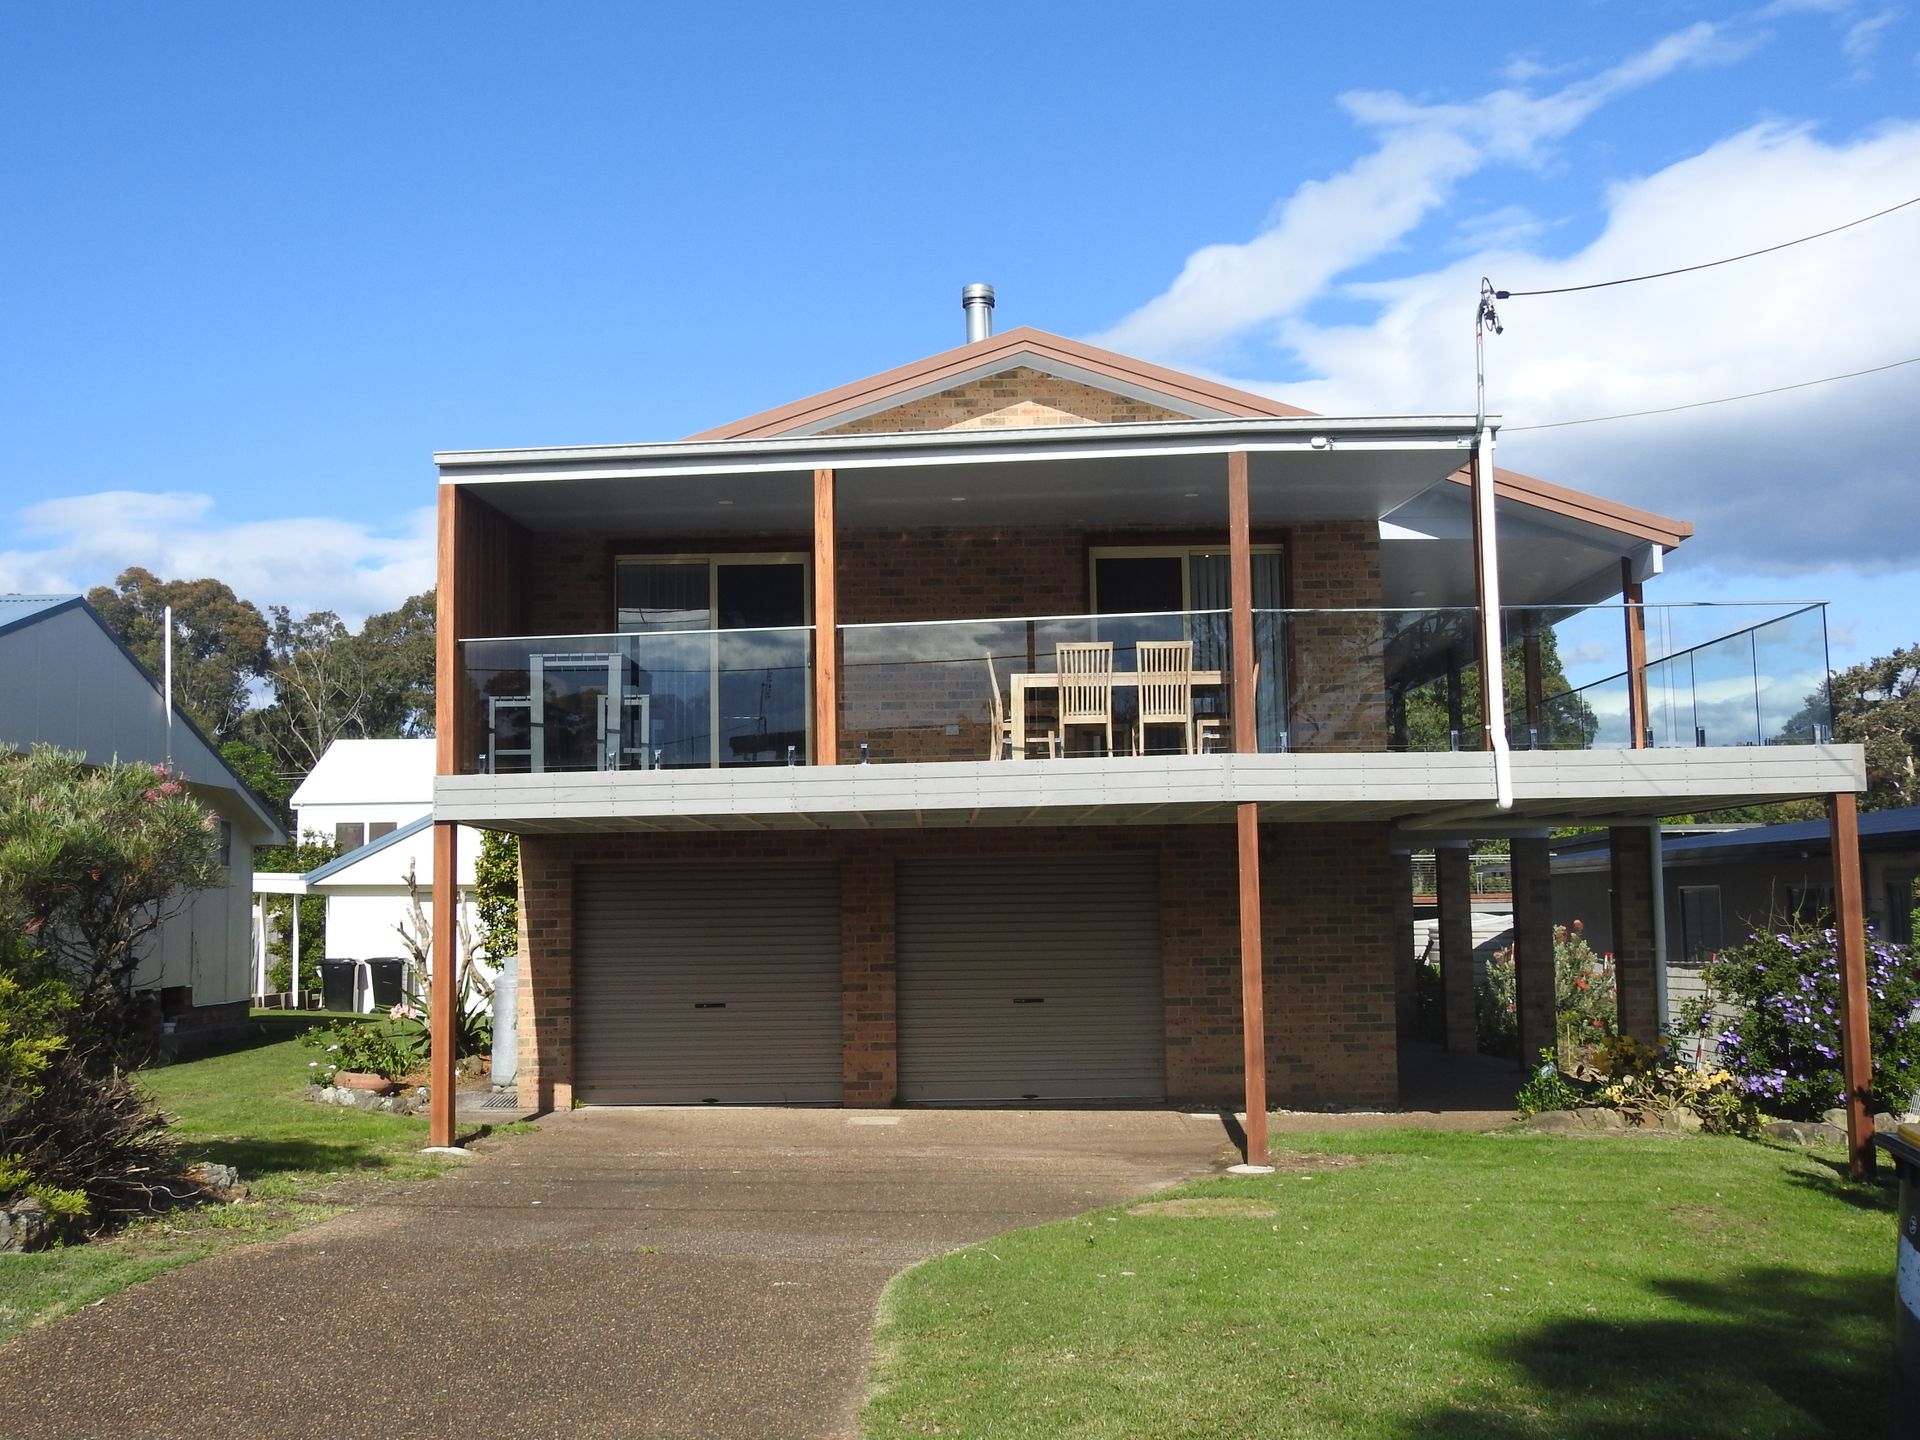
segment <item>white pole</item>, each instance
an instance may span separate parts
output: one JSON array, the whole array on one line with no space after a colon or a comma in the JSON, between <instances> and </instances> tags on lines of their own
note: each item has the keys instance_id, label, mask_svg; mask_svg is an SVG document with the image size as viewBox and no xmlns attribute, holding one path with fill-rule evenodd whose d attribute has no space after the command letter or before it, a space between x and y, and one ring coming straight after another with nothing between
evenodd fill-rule
<instances>
[{"instance_id":1,"label":"white pole","mask_svg":"<svg viewBox=\"0 0 1920 1440\"><path fill-rule=\"evenodd\" d=\"M173 700L173 610L170 604L163 608L163 691L166 732L166 758L170 767L172 762Z\"/></svg>"},{"instance_id":2,"label":"white pole","mask_svg":"<svg viewBox=\"0 0 1920 1440\"><path fill-rule=\"evenodd\" d=\"M1657 1025L1662 1034L1667 1034L1670 1026L1668 951L1664 880L1663 827L1656 821L1650 825L1651 837L1651 883L1653 898L1653 913L1652 917Z\"/></svg>"},{"instance_id":3,"label":"white pole","mask_svg":"<svg viewBox=\"0 0 1920 1440\"><path fill-rule=\"evenodd\" d=\"M256 894L252 907L254 966L254 994L257 1003L263 1000L266 993L267 950L264 899Z\"/></svg>"},{"instance_id":4,"label":"white pole","mask_svg":"<svg viewBox=\"0 0 1920 1440\"><path fill-rule=\"evenodd\" d=\"M296 893L293 898L291 928L290 955L290 983L292 1008L301 1009L300 964L300 896Z\"/></svg>"},{"instance_id":5,"label":"white pole","mask_svg":"<svg viewBox=\"0 0 1920 1440\"><path fill-rule=\"evenodd\" d=\"M1492 429L1484 426L1479 433L1474 467L1472 492L1479 543L1480 652L1487 714L1483 717L1492 753L1497 809L1510 810L1514 802L1507 732L1495 502Z\"/></svg>"}]
</instances>

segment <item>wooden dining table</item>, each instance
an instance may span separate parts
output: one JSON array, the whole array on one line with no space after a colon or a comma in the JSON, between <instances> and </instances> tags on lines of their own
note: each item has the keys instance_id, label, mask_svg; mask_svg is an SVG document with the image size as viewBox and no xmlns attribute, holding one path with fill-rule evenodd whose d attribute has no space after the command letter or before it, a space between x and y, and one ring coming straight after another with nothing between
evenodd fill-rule
<instances>
[{"instance_id":1,"label":"wooden dining table","mask_svg":"<svg viewBox=\"0 0 1920 1440\"><path fill-rule=\"evenodd\" d=\"M1012 759L1025 759L1025 751L1027 696L1033 692L1058 690L1060 676L1054 672L1016 672L1010 676L1010 727L1012 731L1010 750ZM1193 689L1220 687L1226 683L1225 672L1218 670L1194 670L1190 676ZM1112 675L1112 684L1116 689L1127 688L1137 689L1142 679L1140 672L1115 670ZM1147 677L1156 680L1166 680L1165 674Z\"/></svg>"}]
</instances>

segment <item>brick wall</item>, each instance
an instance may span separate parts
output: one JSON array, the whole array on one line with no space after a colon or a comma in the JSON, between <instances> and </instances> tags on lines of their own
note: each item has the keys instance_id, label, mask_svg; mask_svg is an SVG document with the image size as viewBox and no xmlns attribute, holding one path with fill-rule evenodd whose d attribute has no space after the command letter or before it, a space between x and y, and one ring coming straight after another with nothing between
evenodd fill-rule
<instances>
[{"instance_id":1,"label":"brick wall","mask_svg":"<svg viewBox=\"0 0 1920 1440\"><path fill-rule=\"evenodd\" d=\"M1645 826L1611 827L1609 830L1612 878L1612 932L1620 1032L1650 1045L1658 1041L1652 881L1652 832Z\"/></svg>"},{"instance_id":2,"label":"brick wall","mask_svg":"<svg viewBox=\"0 0 1920 1440\"><path fill-rule=\"evenodd\" d=\"M1289 727L1291 747L1301 750L1376 751L1387 748L1387 705L1383 635L1378 609L1382 596L1377 522L1369 521L1318 522L1295 527L1287 560L1293 607L1303 610L1357 610L1363 613L1295 617L1289 653L1291 702Z\"/></svg>"},{"instance_id":3,"label":"brick wall","mask_svg":"<svg viewBox=\"0 0 1920 1440\"><path fill-rule=\"evenodd\" d=\"M823 431L827 435L1174 420L1192 418L1177 411L1023 367L1017 367Z\"/></svg>"},{"instance_id":4,"label":"brick wall","mask_svg":"<svg viewBox=\"0 0 1920 1440\"><path fill-rule=\"evenodd\" d=\"M1152 846L1158 852L1161 880L1161 940L1168 1095L1177 1100L1233 1104L1242 1094L1236 850L1232 828L1209 826L881 832L842 835L526 836L522 841L521 1083L545 1104L571 1103L573 866L581 861L643 863L659 859L836 857L841 861L844 1096L847 1104L886 1105L898 1089L892 871L902 858L940 857L953 861L956 883L963 883L969 855L1093 853ZM1383 826L1331 825L1262 827L1269 1092L1275 1105L1299 1108L1392 1105L1397 1099L1392 867Z\"/></svg>"},{"instance_id":5,"label":"brick wall","mask_svg":"<svg viewBox=\"0 0 1920 1440\"><path fill-rule=\"evenodd\" d=\"M1477 1053L1477 1015L1473 952L1470 852L1465 844L1441 844L1436 849L1437 934L1442 974L1446 1047L1450 1053Z\"/></svg>"},{"instance_id":6,"label":"brick wall","mask_svg":"<svg viewBox=\"0 0 1920 1440\"><path fill-rule=\"evenodd\" d=\"M1516 1019L1520 1062L1530 1068L1542 1049L1556 1044L1557 1012L1549 841L1541 837L1514 837L1510 843L1516 977Z\"/></svg>"}]
</instances>

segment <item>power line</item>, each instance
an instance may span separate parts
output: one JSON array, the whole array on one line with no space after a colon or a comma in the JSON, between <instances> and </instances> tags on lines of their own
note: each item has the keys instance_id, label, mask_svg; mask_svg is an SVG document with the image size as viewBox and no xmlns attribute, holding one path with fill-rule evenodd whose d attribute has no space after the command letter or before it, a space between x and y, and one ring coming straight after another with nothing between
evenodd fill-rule
<instances>
[{"instance_id":1,"label":"power line","mask_svg":"<svg viewBox=\"0 0 1920 1440\"><path fill-rule=\"evenodd\" d=\"M1618 414L1528 425L1502 427L1502 434L1565 427L1663 414L1717 405L1791 391L1882 372L1920 362L1920 355L1867 369L1736 395L1678 405Z\"/></svg>"},{"instance_id":2,"label":"power line","mask_svg":"<svg viewBox=\"0 0 1920 1440\"><path fill-rule=\"evenodd\" d=\"M1515 291L1497 290L1493 297L1500 300L1561 294L1597 289L1683 274L1753 258L1835 234L1916 204L1920 204L1920 195L1882 210L1825 230L1774 245L1718 260L1602 282L1546 289Z\"/></svg>"}]
</instances>

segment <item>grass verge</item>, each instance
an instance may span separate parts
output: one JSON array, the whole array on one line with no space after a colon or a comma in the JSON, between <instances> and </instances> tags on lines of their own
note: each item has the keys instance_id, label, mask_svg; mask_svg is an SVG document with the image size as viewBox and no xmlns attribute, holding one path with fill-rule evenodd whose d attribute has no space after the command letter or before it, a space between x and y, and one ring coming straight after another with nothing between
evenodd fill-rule
<instances>
[{"instance_id":1,"label":"grass verge","mask_svg":"<svg viewBox=\"0 0 1920 1440\"><path fill-rule=\"evenodd\" d=\"M1153 1198L1183 1204L1113 1209L995 1238L897 1276L882 1302L866 1434L1033 1437L1355 1437L1517 1440L1521 1437L1766 1437L1885 1434L1892 1392L1893 1191L1848 1183L1828 1158L1725 1138L1613 1139L1375 1131L1299 1137L1273 1177L1210 1180ZM1359 1164L1314 1162L1314 1154L1357 1156Z\"/></svg>"},{"instance_id":2,"label":"grass verge","mask_svg":"<svg viewBox=\"0 0 1920 1440\"><path fill-rule=\"evenodd\" d=\"M232 1205L196 1207L144 1220L102 1240L18 1256L0 1256L0 1341L32 1324L43 1323L161 1272L233 1246L270 1238L341 1212L367 1182L420 1180L442 1172L447 1162L417 1153L427 1140L426 1120L312 1104L302 1098L313 1053L293 1038L311 1019L293 1011L284 1020L288 1036L251 1048L148 1070L142 1080L162 1109L174 1116L185 1162L208 1161L235 1166L250 1189L249 1199Z\"/></svg>"}]
</instances>

